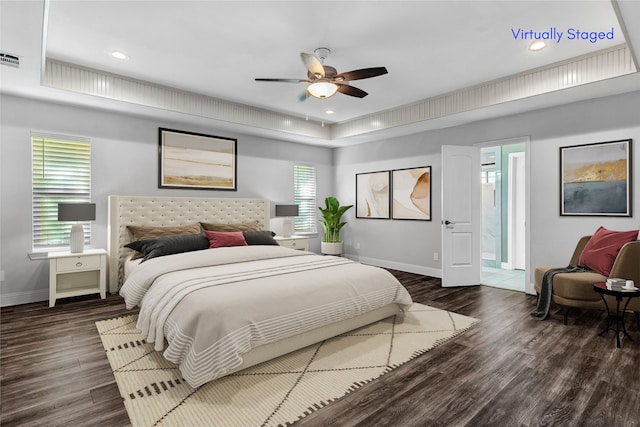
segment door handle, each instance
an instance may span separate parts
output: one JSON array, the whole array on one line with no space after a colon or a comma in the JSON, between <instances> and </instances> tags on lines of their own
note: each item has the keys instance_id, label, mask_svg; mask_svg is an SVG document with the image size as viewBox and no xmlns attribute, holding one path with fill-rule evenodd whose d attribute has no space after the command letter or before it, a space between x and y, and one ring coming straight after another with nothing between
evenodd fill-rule
<instances>
[{"instance_id":1,"label":"door handle","mask_svg":"<svg viewBox=\"0 0 640 427\"><path fill-rule=\"evenodd\" d=\"M443 223L446 227L448 229L452 229L454 224L456 224L457 223L447 220L443 221Z\"/></svg>"}]
</instances>

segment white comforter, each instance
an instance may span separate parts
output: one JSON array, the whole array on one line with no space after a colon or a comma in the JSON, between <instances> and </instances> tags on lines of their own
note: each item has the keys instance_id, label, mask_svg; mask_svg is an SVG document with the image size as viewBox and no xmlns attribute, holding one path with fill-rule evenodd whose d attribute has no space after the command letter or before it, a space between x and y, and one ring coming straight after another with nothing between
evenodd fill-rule
<instances>
[{"instance_id":1,"label":"white comforter","mask_svg":"<svg viewBox=\"0 0 640 427\"><path fill-rule=\"evenodd\" d=\"M413 304L408 292L390 273L380 268L362 265L344 258L326 256L274 246L245 246L204 250L156 258L144 262L126 281L120 291L128 307L141 306L137 325L148 342L155 343L156 351L164 350L165 359L177 364L188 383L193 387L197 387L241 365L243 354L258 346L270 343L367 312L395 302L404 310Z\"/></svg>"}]
</instances>

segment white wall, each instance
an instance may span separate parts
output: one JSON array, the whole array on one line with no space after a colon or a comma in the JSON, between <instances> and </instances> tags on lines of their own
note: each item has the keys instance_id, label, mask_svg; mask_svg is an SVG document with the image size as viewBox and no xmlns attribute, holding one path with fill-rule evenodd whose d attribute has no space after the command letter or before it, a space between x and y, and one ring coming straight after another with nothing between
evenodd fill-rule
<instances>
[{"instance_id":1,"label":"white wall","mask_svg":"<svg viewBox=\"0 0 640 427\"><path fill-rule=\"evenodd\" d=\"M539 265L566 265L580 236L591 234L601 225L612 229L623 230L638 229L640 225L640 183L638 142L640 138L640 92L624 94L443 129L372 143L336 149L335 159L337 195L343 204L355 203L355 173L432 165L432 222L360 219L355 217L355 212L350 211L343 236L348 257L389 267L397 266L407 271L440 276L441 262L433 260L433 252L440 252L441 242L440 215L440 145L471 145L484 142L526 136L530 136L530 220L528 225L531 235L528 248L532 269ZM559 215L559 147L633 138L633 218L594 217L568 217ZM533 275L531 270L527 282L527 291L534 292L531 284ZM360 243L360 250L354 248L354 243Z\"/></svg>"},{"instance_id":2,"label":"white wall","mask_svg":"<svg viewBox=\"0 0 640 427\"><path fill-rule=\"evenodd\" d=\"M269 199L273 202L293 202L293 162L298 161L316 164L318 177L318 203L332 193L333 184L332 149L216 131L217 129L118 114L111 112L41 102L2 94L1 98L1 130L0 227L2 231L0 251L0 269L5 271L5 281L0 284L1 305L7 305L48 299L48 260L30 260L28 255L31 249L31 132L86 137L92 140L92 199L97 205L96 219L92 224L92 247L107 247L107 196L112 194L127 195L155 195L209 197L256 197ZM234 138L238 139L238 168L237 191L171 190L158 188L158 127L164 127ZM319 252L319 237L311 240L311 249ZM280 222L276 218L272 222L273 231L279 232Z\"/></svg>"}]
</instances>

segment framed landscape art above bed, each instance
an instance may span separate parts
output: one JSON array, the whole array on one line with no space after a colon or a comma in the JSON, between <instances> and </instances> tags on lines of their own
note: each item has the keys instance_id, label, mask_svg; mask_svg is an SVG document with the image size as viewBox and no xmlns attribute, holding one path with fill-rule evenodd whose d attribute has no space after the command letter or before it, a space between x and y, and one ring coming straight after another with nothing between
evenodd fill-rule
<instances>
[{"instance_id":1,"label":"framed landscape art above bed","mask_svg":"<svg viewBox=\"0 0 640 427\"><path fill-rule=\"evenodd\" d=\"M237 143L236 139L208 135L163 128L159 128L159 188L179 188L196 189L237 190L237 172L236 168L237 154L236 149Z\"/></svg>"}]
</instances>

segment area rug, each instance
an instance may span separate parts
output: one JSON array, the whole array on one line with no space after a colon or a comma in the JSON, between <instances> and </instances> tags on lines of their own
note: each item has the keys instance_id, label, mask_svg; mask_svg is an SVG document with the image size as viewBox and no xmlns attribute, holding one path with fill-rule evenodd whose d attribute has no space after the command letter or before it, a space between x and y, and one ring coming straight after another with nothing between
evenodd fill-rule
<instances>
[{"instance_id":1,"label":"area rug","mask_svg":"<svg viewBox=\"0 0 640 427\"><path fill-rule=\"evenodd\" d=\"M298 420L463 332L479 320L421 304L415 304L404 317L394 316L364 327L222 378L216 380L194 389L185 382L176 366L166 360L146 342L135 327L137 315L95 322L131 422L134 427L151 426L286 426Z\"/></svg>"}]
</instances>

